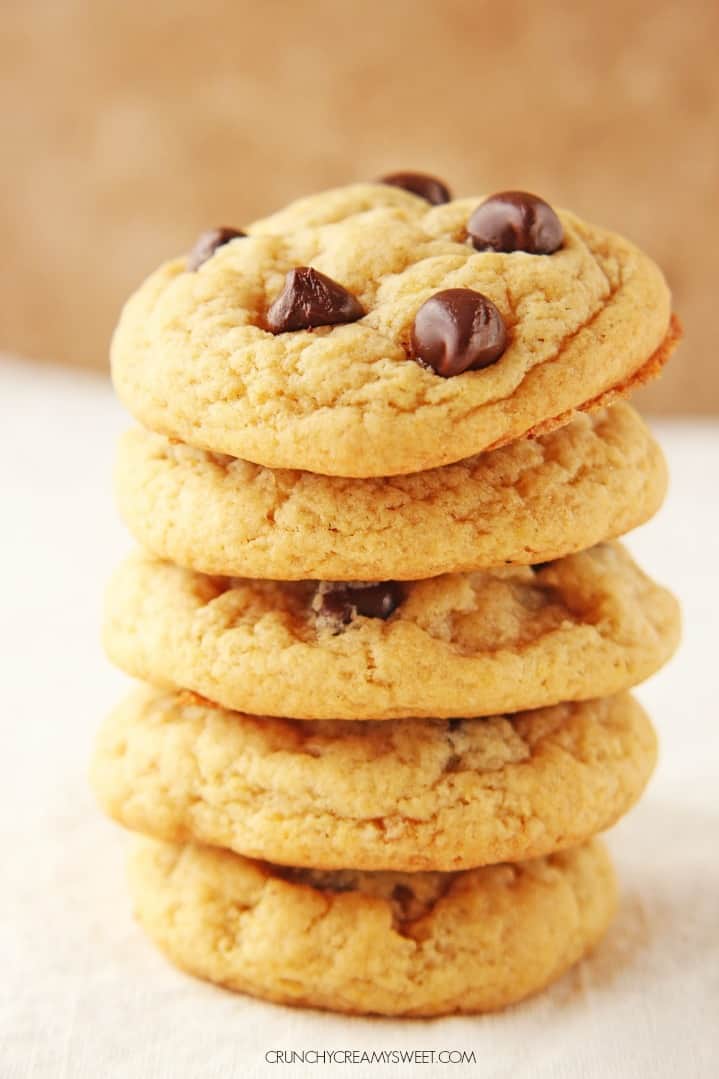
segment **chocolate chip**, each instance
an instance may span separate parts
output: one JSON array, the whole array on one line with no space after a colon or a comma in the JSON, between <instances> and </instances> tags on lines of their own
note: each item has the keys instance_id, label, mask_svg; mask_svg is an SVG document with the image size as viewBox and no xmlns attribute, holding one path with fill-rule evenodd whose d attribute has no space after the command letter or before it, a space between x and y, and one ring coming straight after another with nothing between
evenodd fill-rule
<instances>
[{"instance_id":1,"label":"chocolate chip","mask_svg":"<svg viewBox=\"0 0 719 1079\"><path fill-rule=\"evenodd\" d=\"M389 581L372 585L368 587L351 589L349 591L350 601L356 608L358 614L370 618L379 618L385 620L396 610L402 599L402 588L397 582Z\"/></svg>"},{"instance_id":2,"label":"chocolate chip","mask_svg":"<svg viewBox=\"0 0 719 1079\"><path fill-rule=\"evenodd\" d=\"M401 905L406 905L414 899L414 893L408 886L400 883L395 885L392 891L392 899L399 903Z\"/></svg>"},{"instance_id":3,"label":"chocolate chip","mask_svg":"<svg viewBox=\"0 0 719 1079\"><path fill-rule=\"evenodd\" d=\"M471 369L483 368L497 361L506 348L507 336L503 318L492 302L480 293L467 288L454 288L441 291L429 298L417 311L412 328L411 341L413 358L432 369L442 377L450 377Z\"/></svg>"},{"instance_id":4,"label":"chocolate chip","mask_svg":"<svg viewBox=\"0 0 719 1079\"><path fill-rule=\"evenodd\" d=\"M217 249L233 239L247 237L245 232L228 227L219 227L204 232L198 239L187 259L187 271L194 271L212 256Z\"/></svg>"},{"instance_id":5,"label":"chocolate chip","mask_svg":"<svg viewBox=\"0 0 719 1079\"><path fill-rule=\"evenodd\" d=\"M477 207L469 219L467 229L473 245L479 251L511 252L522 251L533 254L551 254L559 248L563 241L563 229L560 221L552 207L542 199L529 193L516 191L506 191L495 194Z\"/></svg>"},{"instance_id":6,"label":"chocolate chip","mask_svg":"<svg viewBox=\"0 0 719 1079\"><path fill-rule=\"evenodd\" d=\"M338 282L310 267L296 267L286 275L284 287L267 312L267 326L272 333L277 334L289 331L343 323L350 323L362 318L365 312L358 300Z\"/></svg>"},{"instance_id":7,"label":"chocolate chip","mask_svg":"<svg viewBox=\"0 0 719 1079\"><path fill-rule=\"evenodd\" d=\"M417 172L397 172L382 177L379 182L385 184L398 187L423 198L432 205L437 205L449 202L452 198L448 187L439 179L431 175Z\"/></svg>"},{"instance_id":8,"label":"chocolate chip","mask_svg":"<svg viewBox=\"0 0 719 1079\"><path fill-rule=\"evenodd\" d=\"M543 570L552 565L552 561L548 561L544 562L531 564L530 568L535 572L539 572Z\"/></svg>"},{"instance_id":9,"label":"chocolate chip","mask_svg":"<svg viewBox=\"0 0 719 1079\"><path fill-rule=\"evenodd\" d=\"M356 615L385 620L397 609L403 598L402 586L393 580L388 582L370 583L321 582L312 600L312 607L319 619L329 624L336 632L340 632L342 626L350 623Z\"/></svg>"},{"instance_id":10,"label":"chocolate chip","mask_svg":"<svg viewBox=\"0 0 719 1079\"><path fill-rule=\"evenodd\" d=\"M330 624L338 633L341 626L348 624L352 619L353 612L345 589L338 587L335 591L318 592L313 601L313 609L320 620Z\"/></svg>"}]
</instances>

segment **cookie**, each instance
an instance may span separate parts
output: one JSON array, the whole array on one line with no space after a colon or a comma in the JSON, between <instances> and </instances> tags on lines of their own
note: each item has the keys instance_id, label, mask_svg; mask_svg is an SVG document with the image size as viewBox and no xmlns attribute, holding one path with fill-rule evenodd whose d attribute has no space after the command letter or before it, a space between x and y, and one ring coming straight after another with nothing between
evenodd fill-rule
<instances>
[{"instance_id":1,"label":"cookie","mask_svg":"<svg viewBox=\"0 0 719 1079\"><path fill-rule=\"evenodd\" d=\"M480 198L457 199L437 206L396 186L361 183L303 199L219 246L203 245L201 256L175 258L152 274L125 306L112 343L113 376L118 395L146 427L198 447L265 465L350 477L386 476L430 469L466 458L570 417L572 410L595 404L655 372L679 336L665 280L653 262L627 240L558 210L559 249L537 254L525 237L523 250L489 250L473 222Z\"/></svg>"},{"instance_id":2,"label":"cookie","mask_svg":"<svg viewBox=\"0 0 719 1079\"><path fill-rule=\"evenodd\" d=\"M159 686L190 689L229 708L254 714L324 719L379 719L416 716L443 717L492 715L613 694L645 679L670 657L678 640L679 616L675 599L643 574L620 545L611 542L536 568L512 567L365 588L331 587L313 582L281 582L212 577L186 570L139 552L118 569L109 588L104 640L111 659L131 674Z\"/></svg>"},{"instance_id":3,"label":"cookie","mask_svg":"<svg viewBox=\"0 0 719 1079\"><path fill-rule=\"evenodd\" d=\"M616 908L616 888L611 863L598 841L545 858L454 873L377 873L283 869L214 848L166 844L144 839L134 846L130 862L130 884L137 918L150 937L177 967L231 989L278 1002L360 1014L423 1016L491 1011L518 1001L548 984L581 958L601 938Z\"/></svg>"},{"instance_id":4,"label":"cookie","mask_svg":"<svg viewBox=\"0 0 719 1079\"><path fill-rule=\"evenodd\" d=\"M578 415L570 423L538 439L522 439L456 464L416 474L383 479L345 479L292 470L273 470L241 460L196 449L139 428L128 431L121 442L115 481L122 515L140 544L158 556L205 573L287 580L309 578L343 580L413 579L492 566L547 561L621 535L645 521L658 509L666 491L667 475L662 453L636 411L621 402L608 410Z\"/></svg>"},{"instance_id":5,"label":"cookie","mask_svg":"<svg viewBox=\"0 0 719 1079\"><path fill-rule=\"evenodd\" d=\"M651 723L637 702L627 695L506 716L460 720L409 719L359 724L348 721L302 721L250 716L224 710L188 693L164 693L149 687L136 691L110 717L100 732L92 764L92 784L105 811L128 828L171 842L197 841L277 863L326 869L399 870L453 870L544 855L579 843L612 825L638 799L654 767L657 743Z\"/></svg>"}]
</instances>

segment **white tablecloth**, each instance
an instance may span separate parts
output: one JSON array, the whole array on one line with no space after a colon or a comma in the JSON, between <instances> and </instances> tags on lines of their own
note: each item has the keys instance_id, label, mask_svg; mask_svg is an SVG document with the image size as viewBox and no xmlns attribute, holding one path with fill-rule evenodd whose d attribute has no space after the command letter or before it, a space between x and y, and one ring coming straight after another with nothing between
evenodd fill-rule
<instances>
[{"instance_id":1,"label":"white tablecloth","mask_svg":"<svg viewBox=\"0 0 719 1079\"><path fill-rule=\"evenodd\" d=\"M130 541L115 517L109 486L114 439L128 421L98 377L0 359L2 512L0 823L3 855L0 885L0 1076L5 1079L218 1079L262 1076L449 1077L661 1077L717 1075L719 985L719 741L717 669L719 423L666 421L656 425L674 473L671 494L663 513L629 542L649 571L674 587L685 607L685 643L677 659L639 693L656 718L662 741L661 763L645 800L609 837L624 887L620 916L598 952L540 997L497 1016L424 1022L352 1019L273 1006L220 991L176 972L152 947L132 921L124 880L123 834L100 816L87 789L86 772L92 737L103 715L128 683L104 661L97 639L103 581ZM275 1050L464 1050L476 1054L474 1064L271 1063Z\"/></svg>"}]
</instances>

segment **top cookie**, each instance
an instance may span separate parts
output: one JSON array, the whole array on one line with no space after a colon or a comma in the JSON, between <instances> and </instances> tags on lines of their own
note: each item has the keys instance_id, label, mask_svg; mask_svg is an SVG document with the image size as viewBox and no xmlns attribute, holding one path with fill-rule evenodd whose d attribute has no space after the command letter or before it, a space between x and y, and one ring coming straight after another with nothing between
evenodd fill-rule
<instances>
[{"instance_id":1,"label":"top cookie","mask_svg":"<svg viewBox=\"0 0 719 1079\"><path fill-rule=\"evenodd\" d=\"M352 477L409 473L451 463L551 424L640 378L642 370L658 366L674 340L667 285L655 264L625 239L557 211L560 246L552 252L476 250L482 230L469 222L482 199L458 199L434 207L418 196L386 184L358 184L315 195L247 228L249 235L217 236L200 252L168 262L150 276L125 306L112 346L113 377L120 397L147 427L196 446L270 466Z\"/></svg>"}]
</instances>

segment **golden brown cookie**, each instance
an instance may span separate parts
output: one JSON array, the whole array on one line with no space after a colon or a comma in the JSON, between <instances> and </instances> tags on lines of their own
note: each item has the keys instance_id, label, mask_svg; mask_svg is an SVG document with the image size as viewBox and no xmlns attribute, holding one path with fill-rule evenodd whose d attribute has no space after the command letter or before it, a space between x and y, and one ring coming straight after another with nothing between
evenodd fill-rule
<instances>
[{"instance_id":1,"label":"golden brown cookie","mask_svg":"<svg viewBox=\"0 0 719 1079\"><path fill-rule=\"evenodd\" d=\"M611 542L537 568L515 567L452 575L367 590L360 587L325 592L313 582L277 582L207 577L138 552L117 571L109 588L104 640L111 659L131 674L159 686L190 689L229 708L250 713L324 719L380 719L416 716L444 717L490 715L609 695L642 681L661 666L673 652L679 635L679 611L672 595L648 579L619 544ZM386 617L368 617L358 612L370 609Z\"/></svg>"},{"instance_id":2,"label":"golden brown cookie","mask_svg":"<svg viewBox=\"0 0 719 1079\"><path fill-rule=\"evenodd\" d=\"M626 695L506 716L459 720L410 719L358 724L348 721L302 721L250 716L222 709L188 693L171 694L147 687L134 693L109 717L98 738L92 766L92 783L104 811L127 827L170 842L196 841L282 864L328 869L399 870L453 870L547 854L579 843L610 826L638 800L656 761L656 738L651 724L638 703Z\"/></svg>"},{"instance_id":3,"label":"golden brown cookie","mask_svg":"<svg viewBox=\"0 0 719 1079\"><path fill-rule=\"evenodd\" d=\"M338 476L383 476L425 470L460 460L554 422L655 370L679 333L670 323L670 295L661 273L651 260L625 239L560 211L562 246L548 254L476 250L466 232L480 198L467 198L432 207L419 197L389 185L359 184L315 195L247 228L248 234L221 245L200 265L181 256L154 272L125 306L112 347L113 376L119 396L146 427L202 448L278 468L297 468ZM482 340L478 354L465 347L460 359L489 365L443 377L431 355L434 338L451 338L457 332ZM422 316L423 305L448 289L477 291L489 301L476 316L448 309ZM461 344L454 340L447 349L454 359Z\"/></svg>"},{"instance_id":4,"label":"golden brown cookie","mask_svg":"<svg viewBox=\"0 0 719 1079\"><path fill-rule=\"evenodd\" d=\"M289 580L313 578L342 580L413 579L510 563L544 562L623 534L649 518L660 506L668 482L662 452L636 411L621 402L610 409L578 416L561 428L536 439L524 439L456 464L403 477L352 480L292 470L273 470L241 460L196 449L139 428L128 431L121 441L115 479L122 515L140 544L158 556L206 573Z\"/></svg>"},{"instance_id":5,"label":"golden brown cookie","mask_svg":"<svg viewBox=\"0 0 719 1079\"><path fill-rule=\"evenodd\" d=\"M603 847L596 841L546 858L455 873L374 873L283 869L214 848L165 844L145 839L137 841L130 860L130 882L137 918L148 934L176 965L190 973L231 989L282 1003L313 1006L341 1012L420 1016L491 1011L509 1005L544 987L581 958L602 937L616 906L616 888L611 864Z\"/></svg>"}]
</instances>

